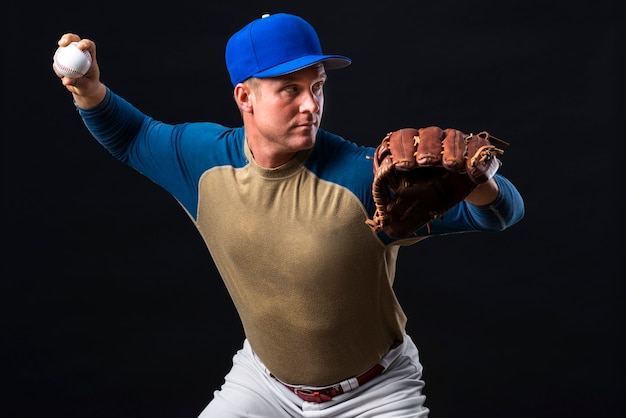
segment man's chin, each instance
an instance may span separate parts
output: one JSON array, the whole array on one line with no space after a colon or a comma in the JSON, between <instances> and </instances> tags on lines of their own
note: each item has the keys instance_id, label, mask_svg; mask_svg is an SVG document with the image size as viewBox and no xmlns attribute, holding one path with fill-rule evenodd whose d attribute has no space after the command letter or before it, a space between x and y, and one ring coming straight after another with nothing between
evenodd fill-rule
<instances>
[{"instance_id":1,"label":"man's chin","mask_svg":"<svg viewBox=\"0 0 626 418\"><path fill-rule=\"evenodd\" d=\"M301 142L308 142L312 145L314 144L315 140L318 130L318 128L314 126L301 126L296 129L296 134Z\"/></svg>"}]
</instances>

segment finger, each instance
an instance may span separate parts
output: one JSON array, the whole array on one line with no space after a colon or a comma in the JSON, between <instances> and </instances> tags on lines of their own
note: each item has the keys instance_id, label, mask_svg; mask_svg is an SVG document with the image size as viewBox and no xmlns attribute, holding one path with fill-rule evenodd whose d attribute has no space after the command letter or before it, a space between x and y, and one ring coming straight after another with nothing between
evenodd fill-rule
<instances>
[{"instance_id":1,"label":"finger","mask_svg":"<svg viewBox=\"0 0 626 418\"><path fill-rule=\"evenodd\" d=\"M87 50L91 54L92 60L95 60L96 54L96 49L95 44L92 40L85 38L79 41L77 45L79 49L84 50L82 51Z\"/></svg>"},{"instance_id":2,"label":"finger","mask_svg":"<svg viewBox=\"0 0 626 418\"><path fill-rule=\"evenodd\" d=\"M58 41L58 45L63 47L68 45L72 42L78 42L82 39L76 34L72 33L64 33Z\"/></svg>"},{"instance_id":3,"label":"finger","mask_svg":"<svg viewBox=\"0 0 626 418\"><path fill-rule=\"evenodd\" d=\"M432 166L441 164L442 152L442 139L444 136L444 132L440 127L434 126L424 128L420 128L416 141L417 147L415 158L419 166Z\"/></svg>"},{"instance_id":4,"label":"finger","mask_svg":"<svg viewBox=\"0 0 626 418\"><path fill-rule=\"evenodd\" d=\"M415 138L418 132L418 130L414 128L403 128L391 133L388 138L388 146L392 162L397 170L411 171L416 166L415 155Z\"/></svg>"},{"instance_id":5,"label":"finger","mask_svg":"<svg viewBox=\"0 0 626 418\"><path fill-rule=\"evenodd\" d=\"M442 164L449 170L459 172L464 171L466 167L466 145L464 140L466 136L463 132L455 129L445 129L444 132Z\"/></svg>"},{"instance_id":6,"label":"finger","mask_svg":"<svg viewBox=\"0 0 626 418\"><path fill-rule=\"evenodd\" d=\"M66 76L62 76L61 80L63 85L67 87L70 86L72 87L76 85L77 81L77 79L71 78Z\"/></svg>"},{"instance_id":7,"label":"finger","mask_svg":"<svg viewBox=\"0 0 626 418\"><path fill-rule=\"evenodd\" d=\"M487 132L481 132L480 134L468 136L467 153L467 171L469 175L475 183L480 184L484 183L492 178L500 166L500 160L496 157L505 151L492 145L489 140L490 136Z\"/></svg>"}]
</instances>

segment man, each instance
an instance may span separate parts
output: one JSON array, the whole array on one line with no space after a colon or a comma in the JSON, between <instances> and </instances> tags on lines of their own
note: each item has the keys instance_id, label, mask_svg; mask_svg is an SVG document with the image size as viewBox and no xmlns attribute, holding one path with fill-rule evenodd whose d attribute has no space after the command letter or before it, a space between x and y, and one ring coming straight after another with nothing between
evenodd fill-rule
<instances>
[{"instance_id":1,"label":"man","mask_svg":"<svg viewBox=\"0 0 626 418\"><path fill-rule=\"evenodd\" d=\"M320 128L324 105L324 86L328 70L344 67L352 62L345 56L323 54L316 31L302 18L282 13L255 19L232 36L226 45L226 63L234 90L234 98L243 118L243 126L232 128L213 123L164 124L145 115L100 82L95 43L71 33L61 36L59 46L75 41L93 56L92 66L84 77L76 79L61 77L85 123L96 139L114 155L163 187L181 204L202 235L240 316L246 337L242 347L233 358L233 367L200 417L427 417L429 410L424 404L422 369L415 345L405 331L406 318L392 290L399 246L414 244L429 235L469 231L501 231L523 217L523 200L513 185L499 174L480 186L441 219L433 221L430 232L421 229L414 237L398 240L372 230L365 222L375 211L372 192L374 148L359 146Z\"/></svg>"}]
</instances>

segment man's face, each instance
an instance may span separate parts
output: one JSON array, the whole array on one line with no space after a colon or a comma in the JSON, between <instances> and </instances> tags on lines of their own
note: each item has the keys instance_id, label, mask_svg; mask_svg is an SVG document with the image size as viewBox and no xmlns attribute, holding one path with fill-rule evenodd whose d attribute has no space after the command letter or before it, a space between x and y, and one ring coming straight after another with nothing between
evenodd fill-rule
<instances>
[{"instance_id":1,"label":"man's face","mask_svg":"<svg viewBox=\"0 0 626 418\"><path fill-rule=\"evenodd\" d=\"M314 145L316 135L320 125L323 111L324 101L323 87L326 80L326 74L322 64L317 64L289 74L276 77L253 80L251 97L252 111L246 127L251 135L259 135L259 139L267 146L278 153L291 153L310 148Z\"/></svg>"}]
</instances>

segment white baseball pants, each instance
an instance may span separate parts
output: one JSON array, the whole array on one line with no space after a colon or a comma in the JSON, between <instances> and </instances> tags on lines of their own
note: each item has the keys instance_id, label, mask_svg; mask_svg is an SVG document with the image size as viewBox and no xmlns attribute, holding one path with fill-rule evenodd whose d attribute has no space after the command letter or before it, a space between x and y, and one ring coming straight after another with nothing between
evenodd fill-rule
<instances>
[{"instance_id":1,"label":"white baseball pants","mask_svg":"<svg viewBox=\"0 0 626 418\"><path fill-rule=\"evenodd\" d=\"M233 367L225 377L225 381L220 390L214 391L214 398L202 412L198 418L241 418L245 417L264 418L385 418L428 418L429 409L424 406L425 398L423 394L422 366L419 361L418 351L413 341L405 334L403 343L389 352L380 362L385 368L383 373L355 389L337 396L331 400L323 403L308 402L303 400L274 378L254 353L246 339L242 348L233 356Z\"/></svg>"}]
</instances>

